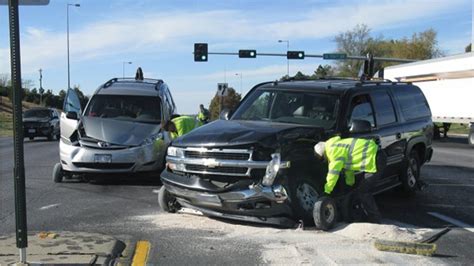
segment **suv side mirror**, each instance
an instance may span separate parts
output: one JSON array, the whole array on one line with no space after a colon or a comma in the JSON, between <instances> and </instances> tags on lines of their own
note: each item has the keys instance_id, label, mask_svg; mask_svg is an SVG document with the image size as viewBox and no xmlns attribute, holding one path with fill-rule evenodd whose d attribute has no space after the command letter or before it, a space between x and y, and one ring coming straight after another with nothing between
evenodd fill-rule
<instances>
[{"instance_id":1,"label":"suv side mirror","mask_svg":"<svg viewBox=\"0 0 474 266\"><path fill-rule=\"evenodd\" d=\"M229 109L226 108L222 110L219 116L219 119L224 120L229 120L232 115L233 111Z\"/></svg>"},{"instance_id":2,"label":"suv side mirror","mask_svg":"<svg viewBox=\"0 0 474 266\"><path fill-rule=\"evenodd\" d=\"M66 113L66 118L76 120L78 120L78 116L76 112L72 112L70 111Z\"/></svg>"},{"instance_id":3,"label":"suv side mirror","mask_svg":"<svg viewBox=\"0 0 474 266\"><path fill-rule=\"evenodd\" d=\"M366 120L353 120L350 126L349 132L352 133L356 134L361 133L367 133L371 132L372 127L370 122Z\"/></svg>"}]
</instances>

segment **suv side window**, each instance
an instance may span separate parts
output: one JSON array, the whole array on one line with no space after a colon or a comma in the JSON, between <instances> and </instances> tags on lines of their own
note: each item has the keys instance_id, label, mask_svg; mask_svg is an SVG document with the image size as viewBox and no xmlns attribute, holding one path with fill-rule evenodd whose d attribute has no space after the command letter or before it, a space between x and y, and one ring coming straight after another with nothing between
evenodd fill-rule
<instances>
[{"instance_id":1,"label":"suv side window","mask_svg":"<svg viewBox=\"0 0 474 266\"><path fill-rule=\"evenodd\" d=\"M401 109L403 115L406 120L411 120L423 117L431 116L431 112L428 104L423 94L419 88L414 86L401 86L393 89L392 91L394 95L398 101L400 105Z\"/></svg>"},{"instance_id":2,"label":"suv side window","mask_svg":"<svg viewBox=\"0 0 474 266\"><path fill-rule=\"evenodd\" d=\"M371 93L375 109L376 116L377 120L377 126L381 126L393 123L397 121L393 104L390 95L385 91L378 91Z\"/></svg>"},{"instance_id":3,"label":"suv side window","mask_svg":"<svg viewBox=\"0 0 474 266\"><path fill-rule=\"evenodd\" d=\"M363 95L358 95L352 98L351 102L350 113L350 117L348 121L348 126L350 125L353 120L365 120L370 122L373 128L374 126L375 128L375 123L374 114L370 100L369 95L365 94Z\"/></svg>"}]
</instances>

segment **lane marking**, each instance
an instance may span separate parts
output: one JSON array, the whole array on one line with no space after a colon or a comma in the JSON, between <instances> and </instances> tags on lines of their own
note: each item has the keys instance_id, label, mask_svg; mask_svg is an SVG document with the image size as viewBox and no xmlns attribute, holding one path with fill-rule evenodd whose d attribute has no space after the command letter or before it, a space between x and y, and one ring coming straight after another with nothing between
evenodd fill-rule
<instances>
[{"instance_id":1,"label":"lane marking","mask_svg":"<svg viewBox=\"0 0 474 266\"><path fill-rule=\"evenodd\" d=\"M462 228L471 232L474 233L474 227L461 221L455 219L444 215L436 212L428 212L428 214L442 220L452 224L460 228Z\"/></svg>"},{"instance_id":2,"label":"lane marking","mask_svg":"<svg viewBox=\"0 0 474 266\"><path fill-rule=\"evenodd\" d=\"M440 204L415 204L417 205L409 206L407 207L424 207L443 208L462 208L473 209L474 207L474 205L458 205ZM405 208L408 206L404 204L393 204L387 203L389 204L383 204L384 206L395 207L401 207Z\"/></svg>"},{"instance_id":3,"label":"lane marking","mask_svg":"<svg viewBox=\"0 0 474 266\"><path fill-rule=\"evenodd\" d=\"M468 187L474 187L474 184L444 184L432 183L428 183L428 187L431 186L453 186Z\"/></svg>"},{"instance_id":4,"label":"lane marking","mask_svg":"<svg viewBox=\"0 0 474 266\"><path fill-rule=\"evenodd\" d=\"M62 204L50 204L52 205L47 205L40 208L38 209L40 210L44 210L56 207Z\"/></svg>"},{"instance_id":5,"label":"lane marking","mask_svg":"<svg viewBox=\"0 0 474 266\"><path fill-rule=\"evenodd\" d=\"M159 194L159 189L154 189L153 188L152 193Z\"/></svg>"},{"instance_id":6,"label":"lane marking","mask_svg":"<svg viewBox=\"0 0 474 266\"><path fill-rule=\"evenodd\" d=\"M142 266L146 265L151 245L149 241L146 241L142 240L137 242L131 266Z\"/></svg>"}]
</instances>

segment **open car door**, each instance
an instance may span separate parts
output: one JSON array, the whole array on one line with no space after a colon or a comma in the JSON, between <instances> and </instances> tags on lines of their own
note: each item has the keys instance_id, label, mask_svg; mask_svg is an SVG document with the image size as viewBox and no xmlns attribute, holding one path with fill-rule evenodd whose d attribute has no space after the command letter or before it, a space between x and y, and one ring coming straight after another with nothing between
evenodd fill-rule
<instances>
[{"instance_id":1,"label":"open car door","mask_svg":"<svg viewBox=\"0 0 474 266\"><path fill-rule=\"evenodd\" d=\"M75 131L77 127L82 111L79 98L77 94L73 89L69 89L65 98L63 105L63 112L61 113L60 126L61 138L69 141L72 135Z\"/></svg>"}]
</instances>

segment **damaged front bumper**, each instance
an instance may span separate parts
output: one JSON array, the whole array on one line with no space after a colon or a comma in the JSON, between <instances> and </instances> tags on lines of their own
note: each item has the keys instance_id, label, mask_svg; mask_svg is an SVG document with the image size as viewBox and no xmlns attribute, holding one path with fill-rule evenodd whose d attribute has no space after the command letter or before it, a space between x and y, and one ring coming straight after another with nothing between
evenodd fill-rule
<instances>
[{"instance_id":1,"label":"damaged front bumper","mask_svg":"<svg viewBox=\"0 0 474 266\"><path fill-rule=\"evenodd\" d=\"M165 170L161 173L161 179L167 191L176 197L177 200L182 206L197 210L208 216L214 217L218 217L249 222L263 223L280 226L290 227L294 226L295 222L292 218L292 212L289 203L287 191L284 186L277 184L268 187L259 185L232 186L232 188L221 190L211 187L209 183L194 175L186 176L177 175Z\"/></svg>"}]
</instances>

